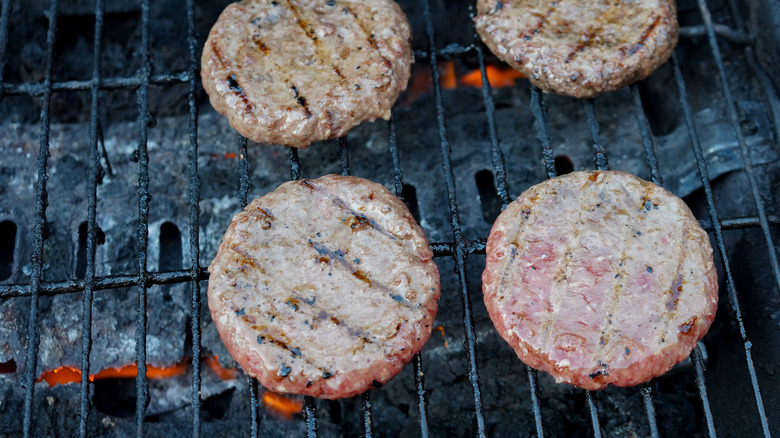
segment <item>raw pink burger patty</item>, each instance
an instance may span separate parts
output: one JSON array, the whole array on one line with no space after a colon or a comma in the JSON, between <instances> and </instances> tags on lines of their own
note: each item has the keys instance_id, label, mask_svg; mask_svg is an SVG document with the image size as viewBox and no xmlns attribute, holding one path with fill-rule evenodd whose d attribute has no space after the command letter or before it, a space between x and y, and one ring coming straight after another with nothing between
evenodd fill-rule
<instances>
[{"instance_id":1,"label":"raw pink burger patty","mask_svg":"<svg viewBox=\"0 0 780 438\"><path fill-rule=\"evenodd\" d=\"M352 396L386 383L419 351L430 336L440 294L439 274L425 235L404 204L381 185L360 178L329 175L318 179L289 182L253 202L233 218L211 266L208 293L209 307L221 337L233 357L249 375L256 377L265 388L279 392L301 394L330 399Z\"/></svg>"},{"instance_id":2,"label":"raw pink burger patty","mask_svg":"<svg viewBox=\"0 0 780 438\"><path fill-rule=\"evenodd\" d=\"M523 362L534 368L550 373L556 380L591 390L603 389L608 385L631 386L661 375L686 358L711 325L717 309L718 285L709 239L683 201L661 188L627 173L615 171L573 172L533 186L507 207L494 224L487 243L487 260L483 278L483 290L486 307L499 333L512 347Z\"/></svg>"}]
</instances>

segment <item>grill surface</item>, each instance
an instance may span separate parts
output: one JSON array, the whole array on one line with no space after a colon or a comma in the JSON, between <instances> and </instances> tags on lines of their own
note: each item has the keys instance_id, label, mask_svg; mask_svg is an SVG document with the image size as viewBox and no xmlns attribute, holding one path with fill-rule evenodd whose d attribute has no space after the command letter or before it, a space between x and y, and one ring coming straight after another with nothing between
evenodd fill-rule
<instances>
[{"instance_id":1,"label":"grill surface","mask_svg":"<svg viewBox=\"0 0 780 438\"><path fill-rule=\"evenodd\" d=\"M135 422L136 434L141 437L149 426L146 412L150 397L147 375L147 294L153 285L184 284L189 288L190 306L189 347L191 351L191 417L188 432L195 436L205 432L201 396L202 314L202 280L209 278L202 260L200 207L201 185L199 126L204 127L198 110L204 108L198 74L200 49L194 0L183 1L187 33L169 37L186 39L186 69L157 72L153 67L154 44L151 37L150 1L141 0L135 74L106 77L102 42L106 37L104 0L95 0L91 77L55 81L58 19L66 6L52 0L48 8L44 75L41 80L10 82L4 79L9 56L9 39L13 38L13 16L19 5L3 0L0 21L0 98L25 95L40 100L40 136L33 216L12 219L32 222L30 272L20 284L0 283L0 299L29 301L23 374L24 406L13 406L23 417L21 430L0 428L0 433L35 435L42 433L36 426L36 393L44 387L37 385L42 296L83 293L81 321L81 370L90 370L94 295L121 288L134 288L136 299L135 359L137 364ZM750 338L739 302L743 294L764 294L776 298L780 287L780 270L776 248L778 219L771 209L774 200L765 196L766 187L776 187L778 181L764 181L756 173L729 75L758 78L763 90L765 108L780 108L774 89L756 61L746 27L733 3L730 14L714 24L706 2L699 0L696 6L701 22L683 28L683 37L705 38L723 101L717 103L728 119L739 147L738 161L749 190L742 204L737 201L725 210L716 197L692 103L679 47L670 64L677 110L695 157L700 182L699 203L704 206L700 221L713 238L720 263L723 295L730 311L718 313L718 320L735 326L742 361L746 367L748 385L734 389L754 399L743 420L767 437L778 430L776 381L757 371L754 348L778 354L779 348L767 340ZM520 187L509 187L509 175L517 171L507 167L496 117L495 93L486 81L487 54L473 30L462 40L473 42L437 45L437 10L448 3L421 0L421 4L401 5L424 32L416 34L416 61L430 66L437 138L432 142L440 148L441 181L448 211L449 238L432 244L438 262L454 267L454 272L440 269L455 287L442 293L459 295L462 307L463 352L472 404L464 409L473 417L472 429L458 433L481 436L491 435L486 416L479 356L490 356L492 352L477 349L480 341L474 314L481 306L478 282L469 266L485 252L485 235L470 239L464 235L462 202L455 196L465 177L456 173L448 121L447 90L442 90L439 65L444 60L476 59L483 81L481 99L495 182L494 189L502 210ZM57 281L44 281L47 219L58 212L47 210L52 95L86 91L89 95L89 125L87 190L86 265L83 276ZM189 180L188 203L189 210L188 237L189 263L182 269L159 271L149 270L150 182L156 175L150 171L149 134L154 125L149 90L156 86L169 87L183 85L189 124L186 134ZM99 233L98 188L111 163L100 164L105 152L101 106L103 94L117 89L135 92L137 116L137 210L128 206L127 215L138 213L136 270L97 276L96 251ZM768 273L765 290L758 290L758 279L738 290L733 263L726 232L756 229L763 245L754 248ZM617 117L635 117L649 176L657 184L662 184L663 169L655 152L657 144L646 111L646 96L636 84L620 97L629 99L635 113ZM554 130L548 120L547 96L530 86L530 107L544 174L550 178L557 175ZM697 417L686 421L700 423L706 435L716 437L718 420L713 409L704 352L698 346L691 356L693 367L682 371L693 376L698 392ZM530 409L515 413L532 418L529 433L544 436L556 419L545 416L546 394L541 391L543 377L530 368L523 369L528 381L508 383L527 387ZM441 363L423 363L423 354L416 354L412 364L417 412L409 414L418 421L420 437L433 435L428 412L432 402L425 384L426 373L435 374ZM609 169L610 147L599 134L605 122L597 116L600 98L581 102L592 146L593 168ZM398 129L397 116L386 125L394 191L412 205L403 170L415 157L401 158ZM234 144L238 190L233 195L242 209L246 205L253 187L251 153L247 140L237 135ZM244 425L229 430L234 434L261 434L262 407L257 380L251 378L248 386L249 414ZM88 373L83 373L79 393L78 431L83 437L94 433L90 417L95 415ZM619 431L603 429L597 393L584 392L584 403L575 414L588 417L592 436L622 436ZM645 424L650 436L660 436L656 409L657 387L647 383L637 388L646 417L633 420ZM363 394L360 402L364 436L383 435L383 430L374 430L372 393ZM307 396L302 414L307 436L317 436L317 401ZM337 161L341 174L350 175L350 154L364 145L350 145L344 137L338 141ZM274 147L279 154L289 154L290 179L300 179L304 162L297 150ZM743 50L748 69L723 60L720 45L733 45ZM304 153L313 160L323 160L316 145ZM774 145L777 149L778 112L771 112L775 130ZM535 157L520 158L525 160L536 166ZM724 215L722 211L738 211L738 215ZM213 23L213 16L197 18ZM771 388L769 399L761 392ZM635 389L620 389L628 395Z\"/></svg>"}]
</instances>

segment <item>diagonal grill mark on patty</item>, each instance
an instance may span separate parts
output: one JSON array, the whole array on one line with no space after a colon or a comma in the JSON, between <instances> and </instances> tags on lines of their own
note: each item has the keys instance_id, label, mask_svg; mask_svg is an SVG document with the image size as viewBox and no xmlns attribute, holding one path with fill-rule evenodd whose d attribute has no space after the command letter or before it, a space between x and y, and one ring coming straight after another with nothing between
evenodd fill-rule
<instances>
[{"instance_id":1,"label":"diagonal grill mark on patty","mask_svg":"<svg viewBox=\"0 0 780 438\"><path fill-rule=\"evenodd\" d=\"M318 304L318 300L307 300L293 294L290 296L297 301L297 307L296 311L311 317L312 320L321 321L330 321L337 325L340 329L344 329L349 337L357 339L361 339L368 342L361 342L361 344L377 342L379 340L374 333L358 328L354 328L348 321L348 315L338 314L335 309L329 309L322 305ZM319 314L325 314L325 319L321 318ZM361 349L366 347L361 346Z\"/></svg>"},{"instance_id":2,"label":"diagonal grill mark on patty","mask_svg":"<svg viewBox=\"0 0 780 438\"><path fill-rule=\"evenodd\" d=\"M238 82L235 74L230 67L230 64L224 55L216 40L212 40L211 47L212 45L212 50L218 61L224 70L229 72L226 78L229 89L245 104L245 112L249 113L253 112L255 107Z\"/></svg>"},{"instance_id":3,"label":"diagonal grill mark on patty","mask_svg":"<svg viewBox=\"0 0 780 438\"><path fill-rule=\"evenodd\" d=\"M575 222L571 224L572 228L572 233L571 238L567 240L566 245L563 245L562 251L557 256L558 264L556 272L568 277L571 258L565 256L575 248L580 247L581 235L581 230L577 228L577 224L582 216L582 210L578 208L578 216ZM550 298L551 310L548 319L545 323L546 328L542 344L546 349L549 344L553 327L558 319L556 314L558 305L560 305L561 295L565 295L568 287L568 282L563 282L563 287L556 287L557 282L553 282L552 295ZM559 196L557 190L553 196Z\"/></svg>"},{"instance_id":4,"label":"diagonal grill mark on patty","mask_svg":"<svg viewBox=\"0 0 780 438\"><path fill-rule=\"evenodd\" d=\"M306 36L313 42L315 50L321 62L326 63L330 66L334 73L339 77L339 82L346 86L345 78L334 61L335 58L329 54L327 49L318 38L311 23L303 19L302 15L298 8L292 4L292 2L288 0L287 2L294 18L296 22Z\"/></svg>"},{"instance_id":5,"label":"diagonal grill mark on patty","mask_svg":"<svg viewBox=\"0 0 780 438\"><path fill-rule=\"evenodd\" d=\"M656 27L661 23L662 17L658 16L651 25L646 28L640 36L639 41L638 41L632 45L627 45L617 49L620 54L621 58L625 59L624 58L632 56L644 46L646 41L654 31Z\"/></svg>"},{"instance_id":6,"label":"diagonal grill mark on patty","mask_svg":"<svg viewBox=\"0 0 780 438\"><path fill-rule=\"evenodd\" d=\"M356 23L363 32L369 45L377 54L383 61L383 65L389 69L392 67L393 63L386 57L383 54L380 50L374 38L374 33L370 31L370 27L367 26L356 13L350 11L351 15L355 18Z\"/></svg>"},{"instance_id":7,"label":"diagonal grill mark on patty","mask_svg":"<svg viewBox=\"0 0 780 438\"><path fill-rule=\"evenodd\" d=\"M351 275L361 281L367 283L369 288L376 288L386 293L394 301L407 308L413 309L413 305L406 298L394 293L395 291L385 284L370 280L363 271L356 268L345 258L345 254L339 250L334 251L327 247L323 244L309 239L309 245L321 255L325 255L329 256L331 260L337 261L339 266L343 267L350 271Z\"/></svg>"},{"instance_id":8,"label":"diagonal grill mark on patty","mask_svg":"<svg viewBox=\"0 0 780 438\"><path fill-rule=\"evenodd\" d=\"M684 282L685 277L682 270L683 262L683 255L686 251L680 250L676 261L676 274L674 277L670 286L670 291L673 295L678 292L677 287L680 288L678 296L682 293L682 285ZM675 315L677 306L675 301L674 306L665 305L661 308L661 312L666 312L662 317L665 322L664 325L664 329L661 333L667 333L669 327L672 323L673 317ZM688 229L684 229L683 232L682 242L687 242Z\"/></svg>"},{"instance_id":9,"label":"diagonal grill mark on patty","mask_svg":"<svg viewBox=\"0 0 780 438\"><path fill-rule=\"evenodd\" d=\"M245 251L239 249L240 245L236 244L229 248L240 257L240 263L251 266L254 269L258 270L260 273L265 274L265 270L259 262L257 258ZM244 270L242 267L238 269Z\"/></svg>"},{"instance_id":10,"label":"diagonal grill mark on patty","mask_svg":"<svg viewBox=\"0 0 780 438\"><path fill-rule=\"evenodd\" d=\"M271 345L287 353L291 354L293 359L298 359L314 368L325 373L325 368L313 362L308 356L305 351L301 352L300 347L290 347L291 341L280 331L273 331L269 329L276 326L270 324L265 326L261 329L256 324L249 327L258 333L258 341L262 340L261 344L266 344ZM270 312L262 312L263 321L267 321L276 316ZM271 304L275 311L275 306ZM249 323L246 319L245 322Z\"/></svg>"},{"instance_id":11,"label":"diagonal grill mark on patty","mask_svg":"<svg viewBox=\"0 0 780 438\"><path fill-rule=\"evenodd\" d=\"M629 260L624 256L619 263L619 267L624 269L617 269L617 273L612 279L612 287L604 289L612 291L606 311L600 327L602 335L599 345L591 358L593 362L597 363L607 359L606 354L611 347L609 344L612 339L614 339L619 330L612 321L612 315L616 314L616 309L619 309L619 305L623 292L622 287L626 284L627 274L630 271L625 267ZM606 371L597 374L597 376L606 375ZM625 238L630 238L630 233ZM611 272L605 275L611 274Z\"/></svg>"},{"instance_id":12,"label":"diagonal grill mark on patty","mask_svg":"<svg viewBox=\"0 0 780 438\"><path fill-rule=\"evenodd\" d=\"M599 26L589 26L585 33L580 37L581 41L584 37L584 40L577 45L573 51L568 54L564 60L565 63L570 63L576 55L592 45L596 36L604 29Z\"/></svg>"},{"instance_id":13,"label":"diagonal grill mark on patty","mask_svg":"<svg viewBox=\"0 0 780 438\"><path fill-rule=\"evenodd\" d=\"M306 315L316 319L317 315L313 313L306 313L304 309L309 308L322 312L329 313L339 321L339 326L344 328L349 336L359 340L355 343L359 350L365 349L367 344L381 345L379 339L372 333L353 328L347 321L347 317L343 315L337 314L332 310L321 306L315 307L316 301L309 301L293 294L290 296L296 300L296 312L302 312ZM283 330L271 324L267 324L262 329L268 332L257 336L264 336L265 340L271 344L281 348L293 354L293 349L297 349L294 358L300 356L301 360L322 372L328 371L329 367L319 365L312 361L311 357L307 354L307 350L300 347L289 348L288 345L291 341L283 342L278 340L278 338L287 338L283 334ZM274 300L268 303L272 308L272 312L264 312L261 318L266 321L271 319L277 315L289 310L282 306L277 306ZM256 331L260 331L258 322L245 317L242 320L255 325L251 328ZM277 290L293 290L295 288L285 283L279 283ZM268 328L273 327L278 329L273 331ZM285 302L285 305L289 307L289 303ZM306 303L308 307L301 305ZM277 279L278 283L282 279Z\"/></svg>"},{"instance_id":14,"label":"diagonal grill mark on patty","mask_svg":"<svg viewBox=\"0 0 780 438\"><path fill-rule=\"evenodd\" d=\"M299 105L303 108L307 119L313 116L309 109L307 100L299 94L298 88L294 84L290 87L294 94L294 98Z\"/></svg>"},{"instance_id":15,"label":"diagonal grill mark on patty","mask_svg":"<svg viewBox=\"0 0 780 438\"><path fill-rule=\"evenodd\" d=\"M592 358L592 362L597 363L603 363L601 359L606 359L605 353L609 351L608 345L611 339L614 339L619 330L612 322L612 315L617 314L616 309L619 309L619 304L624 291L622 289L627 282L628 276L631 271L626 265L630 262L630 258L623 254L618 265L617 273L612 279L612 287L603 289L612 291L600 328L602 336ZM629 241L634 233L631 227L622 226L612 232L617 232L622 231L624 241ZM594 372L592 378L608 375L608 371L605 369ZM621 200L619 199L611 199L607 203L621 206ZM630 193L631 191L629 187L622 186L623 193ZM630 205L624 205L625 210L631 211L633 207ZM610 275L611 271L604 274ZM600 342L605 339L603 344Z\"/></svg>"},{"instance_id":16,"label":"diagonal grill mark on patty","mask_svg":"<svg viewBox=\"0 0 780 438\"><path fill-rule=\"evenodd\" d=\"M337 196L332 195L323 191L321 187L313 183L311 180L305 179L299 181L300 184L309 189L318 192L329 199L337 206L351 215L356 217L360 217L366 219L374 230L393 241L400 241L402 240L382 227L375 221L349 207L348 203ZM408 253L405 246L401 247Z\"/></svg>"}]
</instances>

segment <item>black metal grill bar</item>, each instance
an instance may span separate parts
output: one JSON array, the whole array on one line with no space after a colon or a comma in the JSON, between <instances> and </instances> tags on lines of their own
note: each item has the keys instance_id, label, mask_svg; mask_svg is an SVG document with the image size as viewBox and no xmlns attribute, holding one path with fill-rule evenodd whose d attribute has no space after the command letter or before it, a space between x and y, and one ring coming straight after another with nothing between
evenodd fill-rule
<instances>
[{"instance_id":1,"label":"black metal grill bar","mask_svg":"<svg viewBox=\"0 0 780 438\"><path fill-rule=\"evenodd\" d=\"M596 403L595 394L593 391L585 391L586 398L586 402L590 416L591 423L593 430L594 434L594 438L601 438L601 428L599 422L598 415L598 411Z\"/></svg>"},{"instance_id":2,"label":"black metal grill bar","mask_svg":"<svg viewBox=\"0 0 780 438\"><path fill-rule=\"evenodd\" d=\"M146 359L147 309L147 282L148 219L150 198L149 187L149 158L147 149L148 131L151 120L148 104L149 77L151 76L150 37L150 10L149 0L144 0L141 5L141 66L138 73L142 82L137 91L138 121L138 127L139 131L137 152L139 165L138 182L139 207L138 236L139 253L138 258L138 298L135 353L137 362L136 389L136 435L140 438L144 436L144 426L145 414L149 399Z\"/></svg>"},{"instance_id":3,"label":"black metal grill bar","mask_svg":"<svg viewBox=\"0 0 780 438\"><path fill-rule=\"evenodd\" d=\"M420 352L415 354L413 361L413 366L415 378L415 384L417 397L418 415L418 419L420 426L421 438L428 438L429 436L428 416L427 409L426 392L424 388L424 374L422 362L422 357Z\"/></svg>"},{"instance_id":4,"label":"black metal grill bar","mask_svg":"<svg viewBox=\"0 0 780 438\"><path fill-rule=\"evenodd\" d=\"M40 145L38 160L35 217L33 231L33 246L31 260L32 267L31 280L29 291L31 297L27 336L27 346L23 384L26 390L24 405L23 433L25 438L31 437L33 433L32 426L34 395L34 388L36 375L38 349L40 340L38 322L38 302L40 285L43 267L44 233L46 226L46 208L48 204L47 181L47 163L49 156L49 144L51 88L57 21L59 9L58 0L52 0L48 14L47 47L46 59L45 88L42 99Z\"/></svg>"},{"instance_id":5,"label":"black metal grill bar","mask_svg":"<svg viewBox=\"0 0 780 438\"><path fill-rule=\"evenodd\" d=\"M346 135L338 138L339 148L339 156L341 168L341 174L344 176L350 176L349 155L349 148L348 144L346 140Z\"/></svg>"},{"instance_id":6,"label":"black metal grill bar","mask_svg":"<svg viewBox=\"0 0 780 438\"><path fill-rule=\"evenodd\" d=\"M547 107L540 90L535 85L530 85L531 93L531 108L534 119L534 125L540 145L542 149L542 156L543 162L548 178L553 178L557 176L552 148L551 139L547 115Z\"/></svg>"},{"instance_id":7,"label":"black metal grill bar","mask_svg":"<svg viewBox=\"0 0 780 438\"><path fill-rule=\"evenodd\" d=\"M242 209L248 205L248 193L252 185L251 179L250 178L247 148L248 139L238 134L238 149L239 181L238 196L240 208Z\"/></svg>"},{"instance_id":8,"label":"black metal grill bar","mask_svg":"<svg viewBox=\"0 0 780 438\"><path fill-rule=\"evenodd\" d=\"M765 209L758 186L753 168L749 150L741 129L735 102L729 86L723 61L713 27L712 17L704 0L698 0L699 8L707 29L708 42L720 76L722 89L726 99L726 104L730 121L739 144L743 163L756 207L761 227L768 250L768 255L778 294L780 292L780 265L769 226ZM764 430L768 432L768 425L762 405L760 409Z\"/></svg>"},{"instance_id":9,"label":"black metal grill bar","mask_svg":"<svg viewBox=\"0 0 780 438\"><path fill-rule=\"evenodd\" d=\"M478 59L482 82L482 92L490 139L492 164L495 172L496 187L496 191L502 203L501 207L502 211L511 201L508 190L504 156L500 148L495 119L495 107L492 96L492 89L487 76L486 65L484 57L483 49L481 44L474 44ZM475 31L472 36L476 42L480 39Z\"/></svg>"},{"instance_id":10,"label":"black metal grill bar","mask_svg":"<svg viewBox=\"0 0 780 438\"><path fill-rule=\"evenodd\" d=\"M92 308L95 272L94 266L95 260L95 248L97 228L96 210L97 202L97 180L99 169L98 132L99 120L99 88L101 72L101 60L104 4L103 0L96 0L95 13L93 64L90 118L90 159L87 194L88 200L88 212L87 227L85 285L82 306L82 342L81 369L80 406L79 435L86 438L88 419L90 412L89 389L90 359L92 343Z\"/></svg>"},{"instance_id":11,"label":"black metal grill bar","mask_svg":"<svg viewBox=\"0 0 780 438\"><path fill-rule=\"evenodd\" d=\"M248 192L252 185L249 172L248 153L247 148L248 140L241 135L237 135L238 157L238 165L239 181L237 195L240 209L242 210L248 205ZM249 381L250 413L250 424L251 436L255 438L259 437L260 425L260 399L258 382L256 378L250 376Z\"/></svg>"},{"instance_id":12,"label":"black metal grill bar","mask_svg":"<svg viewBox=\"0 0 780 438\"><path fill-rule=\"evenodd\" d=\"M437 58L444 60L449 60L459 58L471 53L472 50L475 50L475 45L469 45L465 46L455 43L453 43L445 47L437 49ZM422 50L414 50L414 54L415 62L430 60L430 52Z\"/></svg>"},{"instance_id":13,"label":"black metal grill bar","mask_svg":"<svg viewBox=\"0 0 780 438\"><path fill-rule=\"evenodd\" d=\"M189 114L189 145L188 156L190 173L189 192L189 201L190 205L189 224L190 277L191 287L191 323L192 345L192 385L191 402L193 411L192 426L192 436L199 437L201 433L201 372L200 368L201 360L201 291L199 279L200 271L199 225L200 211L199 205L201 180L198 171L198 112L197 97L199 76L198 45L195 24L194 0L186 0L187 14L187 40L189 52L189 64L188 68L189 82L188 98Z\"/></svg>"},{"instance_id":14,"label":"black metal grill bar","mask_svg":"<svg viewBox=\"0 0 780 438\"><path fill-rule=\"evenodd\" d=\"M644 111L641 98L637 84L631 84L631 90L633 103L638 126L642 140L646 163L651 173L651 179L653 183L662 186L662 178L658 166L657 157L655 153L655 143L651 132L649 123ZM640 390L648 419L648 423L652 438L658 438L659 434L657 426L655 411L652 398L652 392L649 384L645 383L640 386Z\"/></svg>"},{"instance_id":15,"label":"black metal grill bar","mask_svg":"<svg viewBox=\"0 0 780 438\"><path fill-rule=\"evenodd\" d=\"M534 416L537 438L544 438L544 431L542 419L541 406L539 398L538 383L537 371L529 366L525 366L529 382L529 387L532 403L532 408Z\"/></svg>"},{"instance_id":16,"label":"black metal grill bar","mask_svg":"<svg viewBox=\"0 0 780 438\"><path fill-rule=\"evenodd\" d=\"M605 149L601 142L599 131L599 126L595 111L594 105L592 99L586 99L582 101L586 116L587 123L593 142L592 148L593 146L595 165L596 169L601 170L608 170L608 162Z\"/></svg>"},{"instance_id":17,"label":"black metal grill bar","mask_svg":"<svg viewBox=\"0 0 780 438\"><path fill-rule=\"evenodd\" d=\"M362 399L361 404L364 427L364 436L369 438L373 436L373 422L371 409L370 392L366 391L361 395ZM349 161L349 145L346 139L346 135L338 138L339 148L339 155L342 175L347 176L351 175Z\"/></svg>"},{"instance_id":18,"label":"black metal grill bar","mask_svg":"<svg viewBox=\"0 0 780 438\"><path fill-rule=\"evenodd\" d=\"M367 438L373 437L373 420L371 410L371 403L370 392L366 391L361 396L361 406L363 414L364 436Z\"/></svg>"},{"instance_id":19,"label":"black metal grill bar","mask_svg":"<svg viewBox=\"0 0 780 438\"><path fill-rule=\"evenodd\" d=\"M438 67L434 30L429 0L423 0L423 8L425 23L425 27L428 39L435 105L442 158L442 168L447 190L452 229L455 246L455 272L458 277L459 286L463 307L463 319L465 335L464 349L466 349L469 366L469 380L471 384L475 406L475 413L478 437L486 437L486 430L484 416L482 410L482 403L476 355L476 336L473 319L471 299L466 276L466 260L467 254L463 239L456 197L455 182L451 159L451 148L448 137Z\"/></svg>"},{"instance_id":20,"label":"black metal grill bar","mask_svg":"<svg viewBox=\"0 0 780 438\"><path fill-rule=\"evenodd\" d=\"M147 83L143 78L138 76L122 77L103 78L100 85L100 89L104 90L125 89L137 89L149 84L156 85L166 85L189 82L189 71L154 75L150 76ZM2 84L2 93L9 96L18 95L40 96L43 95L45 88L45 83L37 82L32 82L28 83L14 83ZM71 80L69 81L58 81L52 83L52 91L57 92L68 92L87 91L91 90L91 80Z\"/></svg>"},{"instance_id":21,"label":"black metal grill bar","mask_svg":"<svg viewBox=\"0 0 780 438\"><path fill-rule=\"evenodd\" d=\"M256 378L250 377L249 379L250 407L250 436L253 438L259 438L259 429L260 407L258 382Z\"/></svg>"},{"instance_id":22,"label":"black metal grill bar","mask_svg":"<svg viewBox=\"0 0 780 438\"><path fill-rule=\"evenodd\" d=\"M754 369L750 350L751 344L747 337L739 304L723 236L722 229L715 206L714 199L707 169L693 116L693 112L687 96L687 91L676 54L672 53L672 64L675 80L678 90L680 103L696 159L701 180L705 195L708 213L712 222L718 250L720 254L724 270L729 300L735 315L744 345L747 363L753 389L760 415L762 415L762 423L766 426L763 403ZM706 396L703 375L701 379L698 379L700 392ZM707 397L702 397L702 401L705 406L705 412L710 412L709 404ZM768 428L764 428L765 435L769 437Z\"/></svg>"},{"instance_id":23,"label":"black metal grill bar","mask_svg":"<svg viewBox=\"0 0 780 438\"><path fill-rule=\"evenodd\" d=\"M721 229L726 230L738 230L759 227L759 218L755 216L751 217L741 217L722 219L720 221ZM699 221L701 225L705 230L710 231L715 230L711 220L707 218L704 218ZM775 226L780 226L780 216L769 215L768 218L769 223Z\"/></svg>"},{"instance_id":24,"label":"black metal grill bar","mask_svg":"<svg viewBox=\"0 0 780 438\"><path fill-rule=\"evenodd\" d=\"M752 46L745 46L744 51L748 66L759 80L764 92L764 95L770 107L772 113L775 136L775 144L778 145L780 141L780 99L771 79L765 70L757 61L755 52ZM740 32L747 33L747 28L745 22L737 5L734 0L730 0L729 3L730 10L736 27ZM712 28L716 31L716 35L720 36L717 32L718 24L714 24Z\"/></svg>"},{"instance_id":25,"label":"black metal grill bar","mask_svg":"<svg viewBox=\"0 0 780 438\"><path fill-rule=\"evenodd\" d=\"M291 173L291 180L297 180L301 178L301 168L300 163L298 157L298 148L289 148L290 161Z\"/></svg>"},{"instance_id":26,"label":"black metal grill bar","mask_svg":"<svg viewBox=\"0 0 780 438\"><path fill-rule=\"evenodd\" d=\"M417 397L418 417L422 438L428 438L429 432L427 417L427 403L425 398L424 375L421 353L419 352L414 355L413 362L415 385ZM392 160L393 165L394 185L394 194L404 202L403 191L403 185L404 181L403 174L400 164L400 158L398 149L396 127L394 116L392 114L388 124L388 145Z\"/></svg>"},{"instance_id":27,"label":"black metal grill bar","mask_svg":"<svg viewBox=\"0 0 780 438\"><path fill-rule=\"evenodd\" d=\"M647 415L648 419L648 423L650 431L650 435L652 438L656 438L660 437L657 425L655 411L652 399L652 389L648 383L644 383L639 386L639 391L643 397L643 401L644 405Z\"/></svg>"},{"instance_id":28,"label":"black metal grill bar","mask_svg":"<svg viewBox=\"0 0 780 438\"><path fill-rule=\"evenodd\" d=\"M403 191L403 187L404 179L400 164L400 158L398 150L396 126L395 121L394 112L388 122L388 144L391 155L393 165L394 187L394 194L401 199L404 200Z\"/></svg>"},{"instance_id":29,"label":"black metal grill bar","mask_svg":"<svg viewBox=\"0 0 780 438\"><path fill-rule=\"evenodd\" d=\"M50 296L65 293L72 293L84 291L86 286L84 280L68 280L55 282L40 283L39 295ZM95 277L94 290L105 290L129 287L138 283L138 276L133 274L120 274L100 277ZM190 270L181 270L154 272L147 272L147 285L173 284L187 282L191 277ZM759 227L758 217L734 217L720 220L721 230L741 230ZM29 296L29 283L25 284L0 285L0 299L14 297ZM435 257L452 256L455 252L453 242L433 242L429 244ZM475 240L463 240L468 254L485 254L486 238L480 238ZM703 217L699 222L703 229L709 232L713 230L712 220ZM206 268L200 267L198 273L198 280L206 280L209 276ZM774 226L780 226L780 216L769 215L768 220Z\"/></svg>"},{"instance_id":30,"label":"black metal grill bar","mask_svg":"<svg viewBox=\"0 0 780 438\"><path fill-rule=\"evenodd\" d=\"M663 185L662 177L659 169L657 157L655 151L655 143L654 138L651 132L650 126L644 110L639 89L637 84L632 84L631 90L634 108L638 126L640 133L645 154L645 160L651 174L651 181L655 184L661 186Z\"/></svg>"},{"instance_id":31,"label":"black metal grill bar","mask_svg":"<svg viewBox=\"0 0 780 438\"><path fill-rule=\"evenodd\" d=\"M303 415L306 425L306 430L307 438L317 438L317 432L316 407L314 397L308 396L304 396L304 402Z\"/></svg>"},{"instance_id":32,"label":"black metal grill bar","mask_svg":"<svg viewBox=\"0 0 780 438\"><path fill-rule=\"evenodd\" d=\"M699 392L699 396L702 401L708 433L711 438L716 438L717 435L715 430L714 421L707 393L704 371L703 357L699 346L697 345L692 352L691 357L695 370L695 376Z\"/></svg>"},{"instance_id":33,"label":"black metal grill bar","mask_svg":"<svg viewBox=\"0 0 780 438\"><path fill-rule=\"evenodd\" d=\"M3 77L6 60L6 52L7 48L9 27L11 7L11 0L3 0L0 12L0 38L0 100L4 95L4 86Z\"/></svg>"},{"instance_id":34,"label":"black metal grill bar","mask_svg":"<svg viewBox=\"0 0 780 438\"><path fill-rule=\"evenodd\" d=\"M754 37L751 35L740 30L736 30L722 24L716 24L712 27L715 34L734 43L744 45L752 45L754 42ZM706 36L707 32L707 28L704 26L699 25L695 26L684 26L680 28L679 36L686 38L690 38Z\"/></svg>"},{"instance_id":35,"label":"black metal grill bar","mask_svg":"<svg viewBox=\"0 0 780 438\"><path fill-rule=\"evenodd\" d=\"M139 282L138 274L122 274L95 278L93 290L107 290L131 287ZM40 283L39 295L51 296L66 293L72 293L84 291L86 286L84 280L68 280L58 282ZM190 270L177 270L154 273L148 272L146 279L148 285L173 284L190 281ZM26 284L4 285L0 286L0 299L14 297L30 296L30 283ZM208 273L205 268L201 268L199 274L199 280L208 280Z\"/></svg>"}]
</instances>

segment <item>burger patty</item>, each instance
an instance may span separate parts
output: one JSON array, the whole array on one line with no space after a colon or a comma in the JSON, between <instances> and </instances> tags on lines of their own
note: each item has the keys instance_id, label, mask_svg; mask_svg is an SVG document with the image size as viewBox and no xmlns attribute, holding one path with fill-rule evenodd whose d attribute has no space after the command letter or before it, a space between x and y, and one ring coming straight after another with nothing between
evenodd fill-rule
<instances>
[{"instance_id":1,"label":"burger patty","mask_svg":"<svg viewBox=\"0 0 780 438\"><path fill-rule=\"evenodd\" d=\"M208 297L211 314L223 341L235 360L267 389L331 399L351 396L383 384L396 375L429 338L436 313L440 289L439 276L426 237L404 204L381 185L359 178L330 175L314 180L303 180L285 183L274 191L254 201L235 217L229 226L209 271Z\"/></svg>"},{"instance_id":2,"label":"burger patty","mask_svg":"<svg viewBox=\"0 0 780 438\"><path fill-rule=\"evenodd\" d=\"M407 85L413 60L410 25L399 6L392 0L245 0L227 6L209 33L202 55L202 80L212 105L221 114L229 118L231 125L244 136L256 142L304 148L316 141L339 137L358 124L380 118L389 119L394 102Z\"/></svg>"},{"instance_id":3,"label":"burger patty","mask_svg":"<svg viewBox=\"0 0 780 438\"><path fill-rule=\"evenodd\" d=\"M498 331L527 365L550 373L556 380L591 390L603 389L608 385L632 386L663 374L687 356L708 330L717 310L718 284L709 239L683 201L660 187L623 172L601 171L597 172L576 172L541 183L529 189L507 207L494 224L487 243L487 262L483 277L483 288L486 307Z\"/></svg>"},{"instance_id":4,"label":"burger patty","mask_svg":"<svg viewBox=\"0 0 780 438\"><path fill-rule=\"evenodd\" d=\"M581 98L592 97L618 89L645 78L658 68L670 57L677 42L678 32L676 5L673 0L477 0L478 14L475 19L478 32L484 42L496 56L524 74L532 83L544 91Z\"/></svg>"}]
</instances>

